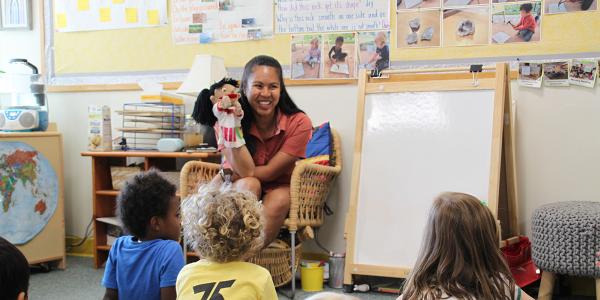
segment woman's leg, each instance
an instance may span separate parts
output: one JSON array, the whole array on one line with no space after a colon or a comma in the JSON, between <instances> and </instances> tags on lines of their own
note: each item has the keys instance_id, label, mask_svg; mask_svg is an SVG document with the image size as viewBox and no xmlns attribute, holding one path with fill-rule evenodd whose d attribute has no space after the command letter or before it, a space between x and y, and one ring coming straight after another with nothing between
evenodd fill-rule
<instances>
[{"instance_id":1,"label":"woman's leg","mask_svg":"<svg viewBox=\"0 0 600 300\"><path fill-rule=\"evenodd\" d=\"M242 178L237 180L233 183L236 188L249 190L256 195L257 199L259 199L260 200L262 192L262 188L259 180L254 177L245 177L247 178ZM219 174L213 178L212 183L220 184L223 182Z\"/></svg>"},{"instance_id":2,"label":"woman's leg","mask_svg":"<svg viewBox=\"0 0 600 300\"><path fill-rule=\"evenodd\" d=\"M263 210L266 220L265 237L266 235L264 247L267 247L277 236L288 214L291 202L290 197L290 190L286 188L278 188L264 195L263 202L264 209Z\"/></svg>"}]
</instances>

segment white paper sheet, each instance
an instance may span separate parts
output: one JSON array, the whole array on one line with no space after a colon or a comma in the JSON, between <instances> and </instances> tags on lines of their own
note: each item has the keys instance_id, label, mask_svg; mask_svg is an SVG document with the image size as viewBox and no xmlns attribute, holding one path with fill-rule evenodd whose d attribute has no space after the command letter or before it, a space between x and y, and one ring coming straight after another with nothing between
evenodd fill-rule
<instances>
[{"instance_id":1,"label":"white paper sheet","mask_svg":"<svg viewBox=\"0 0 600 300\"><path fill-rule=\"evenodd\" d=\"M189 33L190 25L202 25L201 33L212 33L212 42L227 42L274 38L273 31L273 14L264 13L273 9L273 2L268 0L232 0L226 4L232 5L222 5L223 1L206 2L202 0L172 0L171 7L172 33L174 45L192 44L196 44L200 42L200 37L199 33ZM260 29L260 33L255 31ZM199 21L205 21L201 24Z\"/></svg>"},{"instance_id":2,"label":"white paper sheet","mask_svg":"<svg viewBox=\"0 0 600 300\"><path fill-rule=\"evenodd\" d=\"M407 8L411 8L420 3L424 1L422 0L405 0L406 9Z\"/></svg>"},{"instance_id":3,"label":"white paper sheet","mask_svg":"<svg viewBox=\"0 0 600 300\"><path fill-rule=\"evenodd\" d=\"M529 66L521 66L521 74L524 75L531 75L531 67Z\"/></svg>"},{"instance_id":4,"label":"white paper sheet","mask_svg":"<svg viewBox=\"0 0 600 300\"><path fill-rule=\"evenodd\" d=\"M92 31L146 27L163 26L168 25L167 0L128 0L119 4L109 0L102 1L84 0L82 2L75 0L55 0L54 10L55 24L55 29L59 32ZM135 22L127 22L127 18L126 14L127 10L133 8L137 9ZM109 14L101 18L101 9ZM66 27L58 21L64 20L66 15ZM80 4L87 2L87 9Z\"/></svg>"},{"instance_id":5,"label":"white paper sheet","mask_svg":"<svg viewBox=\"0 0 600 300\"><path fill-rule=\"evenodd\" d=\"M510 37L511 36L503 32L500 32L492 36L492 40L493 38L497 43L502 44L506 42Z\"/></svg>"},{"instance_id":6,"label":"white paper sheet","mask_svg":"<svg viewBox=\"0 0 600 300\"><path fill-rule=\"evenodd\" d=\"M300 76L305 75L305 72L302 63L297 63L293 65L292 74L292 78L295 79L299 77Z\"/></svg>"},{"instance_id":7,"label":"white paper sheet","mask_svg":"<svg viewBox=\"0 0 600 300\"><path fill-rule=\"evenodd\" d=\"M445 6L443 7L460 6L465 6L469 4L472 0L450 0L442 4Z\"/></svg>"},{"instance_id":8,"label":"white paper sheet","mask_svg":"<svg viewBox=\"0 0 600 300\"><path fill-rule=\"evenodd\" d=\"M349 68L348 64L334 64L331 69L331 72L344 74L348 74L349 76Z\"/></svg>"},{"instance_id":9,"label":"white paper sheet","mask_svg":"<svg viewBox=\"0 0 600 300\"><path fill-rule=\"evenodd\" d=\"M390 29L390 0L384 0L310 0L306 1L300 0L276 0L276 34L300 33L367 30Z\"/></svg>"}]
</instances>

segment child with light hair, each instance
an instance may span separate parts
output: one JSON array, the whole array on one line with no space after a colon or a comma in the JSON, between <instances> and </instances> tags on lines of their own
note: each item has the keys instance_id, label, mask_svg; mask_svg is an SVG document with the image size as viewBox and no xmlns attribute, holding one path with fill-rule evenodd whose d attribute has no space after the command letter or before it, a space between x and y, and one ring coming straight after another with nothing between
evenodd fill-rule
<instances>
[{"instance_id":1,"label":"child with light hair","mask_svg":"<svg viewBox=\"0 0 600 300\"><path fill-rule=\"evenodd\" d=\"M423 239L416 264L408 276L403 289L403 293L397 300L449 299L448 300L466 299L505 300L534 300L516 285L506 262L498 247L499 241L499 229L495 219L490 210L476 197L463 193L447 192L441 194L435 199L426 219Z\"/></svg>"},{"instance_id":2,"label":"child with light hair","mask_svg":"<svg viewBox=\"0 0 600 300\"><path fill-rule=\"evenodd\" d=\"M375 38L374 43L376 47L376 52L370 62L376 61L375 66L377 70L381 71L385 69L389 68L389 47L387 44L388 37L386 31L378 31Z\"/></svg>"},{"instance_id":3,"label":"child with light hair","mask_svg":"<svg viewBox=\"0 0 600 300\"><path fill-rule=\"evenodd\" d=\"M314 37L311 41L311 48L308 53L308 54L305 58L305 63L309 64L313 69L315 64L320 63L321 53L321 51L319 47L319 39L318 37Z\"/></svg>"},{"instance_id":4,"label":"child with light hair","mask_svg":"<svg viewBox=\"0 0 600 300\"><path fill-rule=\"evenodd\" d=\"M182 224L184 228L184 235L200 258L198 262L186 265L179 274L176 282L177 299L209 299L278 299L270 273L262 267L245 261L253 256L261 250L264 240L265 219L262 212L263 208L251 191L237 189L229 183L220 184L210 183L201 185L196 193L188 196L182 203Z\"/></svg>"}]
</instances>

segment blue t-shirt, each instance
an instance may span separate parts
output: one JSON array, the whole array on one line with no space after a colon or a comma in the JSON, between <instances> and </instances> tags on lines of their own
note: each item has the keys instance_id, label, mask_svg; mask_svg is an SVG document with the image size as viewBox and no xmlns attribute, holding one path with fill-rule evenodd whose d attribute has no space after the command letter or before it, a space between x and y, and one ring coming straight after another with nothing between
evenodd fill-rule
<instances>
[{"instance_id":1,"label":"blue t-shirt","mask_svg":"<svg viewBox=\"0 0 600 300\"><path fill-rule=\"evenodd\" d=\"M161 288L175 286L179 272L185 265L181 246L176 241L158 239L142 242L133 241L132 236L124 236L117 239L112 246L107 261L102 285L111 289L118 289L119 299L161 299Z\"/></svg>"}]
</instances>

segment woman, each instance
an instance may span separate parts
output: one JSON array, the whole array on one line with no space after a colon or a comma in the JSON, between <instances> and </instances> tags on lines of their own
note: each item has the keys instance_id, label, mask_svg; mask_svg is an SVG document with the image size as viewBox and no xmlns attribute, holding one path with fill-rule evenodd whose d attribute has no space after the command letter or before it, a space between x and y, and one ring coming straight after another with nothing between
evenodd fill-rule
<instances>
[{"instance_id":1,"label":"woman","mask_svg":"<svg viewBox=\"0 0 600 300\"><path fill-rule=\"evenodd\" d=\"M306 114L295 105L285 88L281 66L277 60L269 56L260 55L250 60L245 67L240 87L242 107L245 113L241 123L246 145L238 148L227 148L219 144L219 149L224 154L223 169L232 169L231 179L235 186L250 189L258 198L263 200L264 212L267 222L265 230L266 237L264 247L268 246L277 236L290 208L290 180L296 161L301 158L305 158L306 146L310 138L312 127L311 121ZM225 177L219 174L213 181L222 181Z\"/></svg>"}]
</instances>

